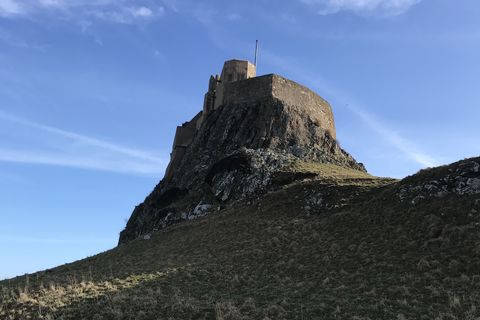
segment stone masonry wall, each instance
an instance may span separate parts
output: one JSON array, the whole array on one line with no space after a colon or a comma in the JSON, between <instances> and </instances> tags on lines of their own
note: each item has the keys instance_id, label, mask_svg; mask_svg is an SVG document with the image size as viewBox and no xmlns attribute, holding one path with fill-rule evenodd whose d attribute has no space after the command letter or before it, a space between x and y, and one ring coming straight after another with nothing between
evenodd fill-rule
<instances>
[{"instance_id":1,"label":"stone masonry wall","mask_svg":"<svg viewBox=\"0 0 480 320\"><path fill-rule=\"evenodd\" d=\"M332 137L336 140L336 133L333 114L331 107L328 102L306 87L295 82L277 75L272 75L272 93L274 97L282 101L288 105L301 107L305 109L309 109L311 115L318 115L318 118L312 120L323 129L329 132Z\"/></svg>"},{"instance_id":2,"label":"stone masonry wall","mask_svg":"<svg viewBox=\"0 0 480 320\"><path fill-rule=\"evenodd\" d=\"M273 75L267 75L263 76L223 84L223 98L220 104L223 105L238 103L236 104L254 102L267 97L272 97L272 79Z\"/></svg>"},{"instance_id":3,"label":"stone masonry wall","mask_svg":"<svg viewBox=\"0 0 480 320\"><path fill-rule=\"evenodd\" d=\"M257 77L246 80L223 84L223 95L221 104L225 105L237 103L251 103L269 97L273 97L284 102L287 105L309 110L309 114L313 115L312 121L321 128L329 132L331 136L335 139L336 135L333 112L328 102L309 89L295 82L273 74Z\"/></svg>"}]
</instances>

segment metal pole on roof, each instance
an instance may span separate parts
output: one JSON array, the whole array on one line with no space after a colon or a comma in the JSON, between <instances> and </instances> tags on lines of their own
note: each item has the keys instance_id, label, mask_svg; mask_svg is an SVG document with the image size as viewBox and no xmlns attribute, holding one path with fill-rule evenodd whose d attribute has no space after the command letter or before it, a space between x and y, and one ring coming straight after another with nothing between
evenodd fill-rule
<instances>
[{"instance_id":1,"label":"metal pole on roof","mask_svg":"<svg viewBox=\"0 0 480 320\"><path fill-rule=\"evenodd\" d=\"M258 46L258 40L256 40L255 51L254 61L254 65L257 66L257 62Z\"/></svg>"}]
</instances>

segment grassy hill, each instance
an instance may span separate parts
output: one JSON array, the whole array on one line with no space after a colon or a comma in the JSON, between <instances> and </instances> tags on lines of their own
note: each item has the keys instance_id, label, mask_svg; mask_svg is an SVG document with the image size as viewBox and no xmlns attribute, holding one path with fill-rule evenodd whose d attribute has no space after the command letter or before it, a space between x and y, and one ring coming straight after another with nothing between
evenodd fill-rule
<instances>
[{"instance_id":1,"label":"grassy hill","mask_svg":"<svg viewBox=\"0 0 480 320\"><path fill-rule=\"evenodd\" d=\"M286 168L278 188L255 201L234 203L224 208L216 207L205 217L171 226L148 237L140 238L98 255L52 269L0 282L0 319L300 319L440 319L480 319L480 191L478 167L480 157L438 168L426 170L400 181L373 177L366 173L334 166L299 162Z\"/></svg>"}]
</instances>

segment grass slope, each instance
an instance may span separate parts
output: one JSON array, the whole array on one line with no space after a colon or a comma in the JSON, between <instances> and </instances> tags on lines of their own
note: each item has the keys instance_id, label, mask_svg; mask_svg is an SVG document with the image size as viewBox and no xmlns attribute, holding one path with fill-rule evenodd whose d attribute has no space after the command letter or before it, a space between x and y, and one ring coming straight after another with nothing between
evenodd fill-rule
<instances>
[{"instance_id":1,"label":"grass slope","mask_svg":"<svg viewBox=\"0 0 480 320\"><path fill-rule=\"evenodd\" d=\"M49 270L0 282L0 319L297 319L480 319L480 211L479 195L452 195L415 204L399 201L396 190L399 183L391 179L382 179L332 166L297 163L287 171L298 173L316 173L309 178L288 184L264 196L254 203L233 205L197 220L179 224L153 234L149 240L139 239L90 258Z\"/></svg>"}]
</instances>

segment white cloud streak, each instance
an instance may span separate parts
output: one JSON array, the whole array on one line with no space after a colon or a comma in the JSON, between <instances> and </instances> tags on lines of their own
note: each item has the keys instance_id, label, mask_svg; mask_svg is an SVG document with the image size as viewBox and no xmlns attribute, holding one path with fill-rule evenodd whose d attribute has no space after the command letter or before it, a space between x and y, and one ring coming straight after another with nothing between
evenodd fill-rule
<instances>
[{"instance_id":1,"label":"white cloud streak","mask_svg":"<svg viewBox=\"0 0 480 320\"><path fill-rule=\"evenodd\" d=\"M112 9L100 10L90 10L90 15L104 21L125 24L133 24L140 21L147 21L156 17L160 16L164 14L164 8L162 7L157 8L156 11L144 6L138 7L131 7L125 6L123 7L117 7Z\"/></svg>"},{"instance_id":2,"label":"white cloud streak","mask_svg":"<svg viewBox=\"0 0 480 320\"><path fill-rule=\"evenodd\" d=\"M34 141L35 148L10 148L0 146L0 161L7 162L37 164L49 165L107 171L132 174L158 175L164 172L168 160L164 157L141 150L130 148L88 136L37 123L0 111L0 120L6 121L16 125L19 131L24 130L34 131L35 138L41 142ZM54 149L49 145L54 144Z\"/></svg>"},{"instance_id":3,"label":"white cloud streak","mask_svg":"<svg viewBox=\"0 0 480 320\"><path fill-rule=\"evenodd\" d=\"M153 15L153 11L149 8L145 7L141 6L143 7L133 8L132 7L131 12L134 17L152 17Z\"/></svg>"},{"instance_id":4,"label":"white cloud streak","mask_svg":"<svg viewBox=\"0 0 480 320\"><path fill-rule=\"evenodd\" d=\"M61 16L68 19L77 19L81 20L86 18L95 19L116 23L129 24L133 24L144 21L148 21L162 16L165 11L164 7L160 5L154 5L148 6L140 4L140 2L135 0L0 0L0 16L13 18L18 17L24 17L46 13L55 13L56 16Z\"/></svg>"},{"instance_id":5,"label":"white cloud streak","mask_svg":"<svg viewBox=\"0 0 480 320\"><path fill-rule=\"evenodd\" d=\"M318 14L325 15L333 14L344 11L348 11L363 15L370 15L393 16L400 15L408 11L413 6L423 0L302 0L300 1L316 9Z\"/></svg>"},{"instance_id":6,"label":"white cloud streak","mask_svg":"<svg viewBox=\"0 0 480 320\"><path fill-rule=\"evenodd\" d=\"M0 0L0 16L7 16L20 14L22 13L24 9L20 3L15 0Z\"/></svg>"},{"instance_id":7,"label":"white cloud streak","mask_svg":"<svg viewBox=\"0 0 480 320\"><path fill-rule=\"evenodd\" d=\"M408 158L425 167L433 167L439 164L438 162L430 156L419 150L409 141L394 131L385 126L371 114L358 106L350 105L346 106L356 115L373 131L389 143L408 157Z\"/></svg>"}]
</instances>

